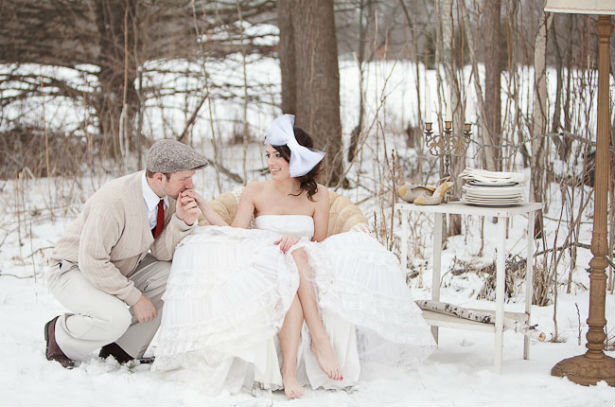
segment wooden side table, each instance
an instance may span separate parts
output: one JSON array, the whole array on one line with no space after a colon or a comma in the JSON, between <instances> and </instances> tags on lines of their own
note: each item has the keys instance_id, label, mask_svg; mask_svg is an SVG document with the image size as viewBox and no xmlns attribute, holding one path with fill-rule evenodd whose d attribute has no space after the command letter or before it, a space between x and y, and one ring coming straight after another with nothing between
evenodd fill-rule
<instances>
[{"instance_id":1,"label":"wooden side table","mask_svg":"<svg viewBox=\"0 0 615 407\"><path fill-rule=\"evenodd\" d=\"M454 317L439 315L429 315L434 313L424 313L425 320L431 325L435 340L438 341L438 326L483 330L494 332L495 336L494 367L496 372L500 373L502 368L503 344L505 281L505 261L506 219L517 215L528 214L527 244L527 261L525 303L525 313L505 313L513 318L521 320L528 326L530 325L531 307L533 289L534 221L534 212L542 209L542 203L526 203L521 205L508 207L485 207L473 206L458 202L450 202L438 205L427 206L404 203L396 204L396 208L400 212L402 225L401 252L401 262L404 270L407 266L407 239L409 232L408 216L411 212L430 213L434 214L433 252L432 281L431 296L433 301L440 301L440 295L442 231L443 215L448 214L473 215L488 217L497 217L498 221L496 271L496 300L495 325L487 325ZM529 336L524 333L524 348L523 353L524 359L529 359Z\"/></svg>"}]
</instances>

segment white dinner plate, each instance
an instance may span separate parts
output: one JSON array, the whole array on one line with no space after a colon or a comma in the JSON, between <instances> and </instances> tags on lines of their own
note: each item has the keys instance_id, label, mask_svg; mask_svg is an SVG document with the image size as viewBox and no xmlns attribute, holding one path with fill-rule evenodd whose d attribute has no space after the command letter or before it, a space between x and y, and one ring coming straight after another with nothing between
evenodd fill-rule
<instances>
[{"instance_id":1,"label":"white dinner plate","mask_svg":"<svg viewBox=\"0 0 615 407\"><path fill-rule=\"evenodd\" d=\"M496 183L491 183L476 181L469 181L466 183L472 186L495 187L508 187L515 186L519 184L518 182L510 181L511 182L503 181L499 181Z\"/></svg>"},{"instance_id":2,"label":"white dinner plate","mask_svg":"<svg viewBox=\"0 0 615 407\"><path fill-rule=\"evenodd\" d=\"M476 206L488 206L499 207L516 206L524 203L524 200L517 200L511 201L507 200L503 201L488 201L472 200L468 200L462 197L461 202L463 203Z\"/></svg>"},{"instance_id":3,"label":"white dinner plate","mask_svg":"<svg viewBox=\"0 0 615 407\"><path fill-rule=\"evenodd\" d=\"M498 187L474 186L468 185L464 185L461 190L468 191L489 195L512 194L517 193L522 193L527 189L522 186Z\"/></svg>"},{"instance_id":4,"label":"white dinner plate","mask_svg":"<svg viewBox=\"0 0 615 407\"><path fill-rule=\"evenodd\" d=\"M498 200L515 199L519 199L523 197L523 195L521 194L510 195L490 196L467 193L464 193L464 196L477 199L494 199Z\"/></svg>"},{"instance_id":5,"label":"white dinner plate","mask_svg":"<svg viewBox=\"0 0 615 407\"><path fill-rule=\"evenodd\" d=\"M462 192L467 194L471 194L475 196L495 197L518 196L523 195L526 191L523 189L493 188L488 188L485 190L481 189L467 188L462 188Z\"/></svg>"}]
</instances>

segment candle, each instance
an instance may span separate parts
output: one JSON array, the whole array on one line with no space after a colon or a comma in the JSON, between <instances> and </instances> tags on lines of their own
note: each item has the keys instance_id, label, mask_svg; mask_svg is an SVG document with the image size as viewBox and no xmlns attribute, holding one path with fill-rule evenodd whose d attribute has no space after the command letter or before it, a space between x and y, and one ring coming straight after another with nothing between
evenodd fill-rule
<instances>
[{"instance_id":1,"label":"candle","mask_svg":"<svg viewBox=\"0 0 615 407\"><path fill-rule=\"evenodd\" d=\"M425 108L424 112L425 122L431 122L431 96L430 87L428 86L427 79L425 79L425 87L424 91L425 95Z\"/></svg>"}]
</instances>

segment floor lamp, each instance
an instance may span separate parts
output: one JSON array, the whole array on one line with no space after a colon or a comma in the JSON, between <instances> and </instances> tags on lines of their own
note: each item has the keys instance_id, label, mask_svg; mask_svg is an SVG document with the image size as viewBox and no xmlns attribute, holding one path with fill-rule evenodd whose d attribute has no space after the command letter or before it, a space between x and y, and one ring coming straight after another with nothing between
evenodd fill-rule
<instances>
[{"instance_id":1,"label":"floor lamp","mask_svg":"<svg viewBox=\"0 0 615 407\"><path fill-rule=\"evenodd\" d=\"M608 187L610 180L610 162L609 151L610 129L609 98L609 42L613 27L611 15L615 15L615 0L546 0L545 12L593 14L600 15L596 28L598 39L598 104L596 141L597 145L595 159L596 165L594 187L594 213L591 249L593 256L590 262L590 292L587 340L587 350L585 354L562 360L551 369L551 375L566 377L573 382L584 385L592 385L603 380L615 387L615 359L604 355L603 348L606 337L604 330L606 323L605 314L607 251L607 219Z\"/></svg>"}]
</instances>

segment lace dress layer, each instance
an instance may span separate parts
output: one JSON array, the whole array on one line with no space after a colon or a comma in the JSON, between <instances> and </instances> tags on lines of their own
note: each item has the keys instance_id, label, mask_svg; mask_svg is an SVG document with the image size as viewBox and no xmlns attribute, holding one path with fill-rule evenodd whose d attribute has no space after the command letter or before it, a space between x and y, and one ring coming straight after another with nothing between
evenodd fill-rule
<instances>
[{"instance_id":1,"label":"lace dress layer","mask_svg":"<svg viewBox=\"0 0 615 407\"><path fill-rule=\"evenodd\" d=\"M429 329L412 299L396 257L366 233L349 232L331 236L319 243L310 241L314 231L313 219L309 216L293 215L263 215L255 219L255 229L209 226L198 228L176 248L165 295L161 326L148 352L156 357L152 369L166 372L180 380L193 381L205 392L215 394L224 389L234 393L244 387L282 388L281 357L277 335L298 288L299 274L291 253L285 254L273 243L283 235L301 237L300 242L291 250L304 249L308 255L310 266L304 275L312 283L322 319L331 340L344 380L332 381L323 373L310 349L309 331L304 323L298 358L298 380L315 388L340 388L354 385L360 378L361 366L373 360L398 365L415 366L432 352L435 346Z\"/></svg>"}]
</instances>

